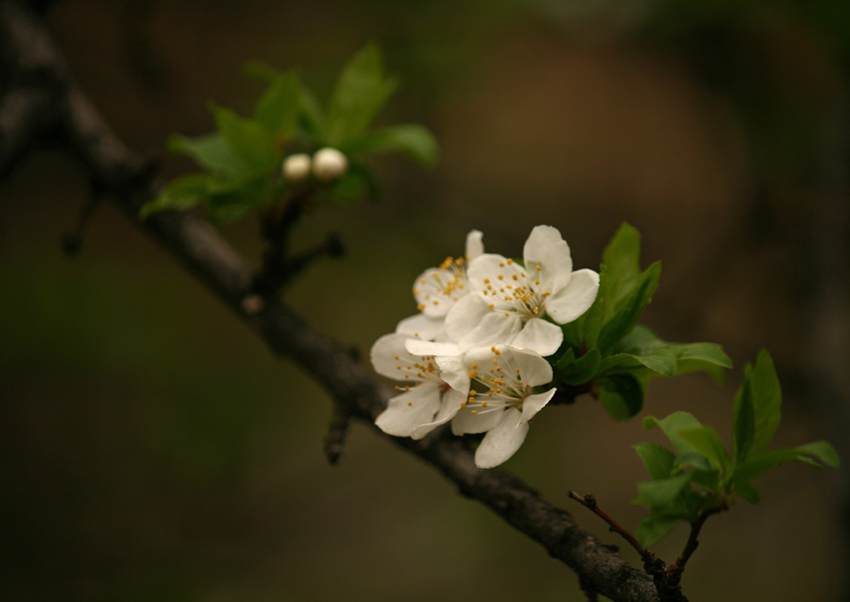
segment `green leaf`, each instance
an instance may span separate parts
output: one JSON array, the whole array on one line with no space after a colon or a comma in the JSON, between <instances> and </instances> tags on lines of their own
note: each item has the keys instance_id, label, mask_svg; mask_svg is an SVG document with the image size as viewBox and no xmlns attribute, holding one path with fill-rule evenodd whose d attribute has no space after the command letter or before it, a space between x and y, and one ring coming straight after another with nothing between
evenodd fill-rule
<instances>
[{"instance_id":1,"label":"green leaf","mask_svg":"<svg viewBox=\"0 0 850 602\"><path fill-rule=\"evenodd\" d=\"M732 461L718 433L712 427L700 427L696 428L685 428L677 429L677 434L698 453L708 458L714 468L718 468L724 472L728 471L732 466Z\"/></svg>"},{"instance_id":2,"label":"green leaf","mask_svg":"<svg viewBox=\"0 0 850 602\"><path fill-rule=\"evenodd\" d=\"M637 325L629 334L622 338L619 347L622 352L638 356L665 356L671 358L675 361L675 373L670 375L679 375L697 371L705 371L712 375L718 382L722 382L725 375L723 370L732 366L731 361L719 345L708 343L696 343L686 344L666 342L645 326Z\"/></svg>"},{"instance_id":3,"label":"green leaf","mask_svg":"<svg viewBox=\"0 0 850 602\"><path fill-rule=\"evenodd\" d=\"M299 105L301 113L301 123L305 130L316 139L319 146L326 144L327 134L327 126L324 113L319 103L310 91L303 87L299 96Z\"/></svg>"},{"instance_id":4,"label":"green leaf","mask_svg":"<svg viewBox=\"0 0 850 602\"><path fill-rule=\"evenodd\" d=\"M758 355L755 366L745 365L744 381L736 396L733 409L734 418L733 427L733 448L735 460L739 463L764 453L774 436L781 418L781 389L772 359L766 350L762 350Z\"/></svg>"},{"instance_id":5,"label":"green leaf","mask_svg":"<svg viewBox=\"0 0 850 602\"><path fill-rule=\"evenodd\" d=\"M620 353L608 356L601 361L598 370L599 375L608 373L621 372L645 368L657 374L670 377L676 375L677 364L676 359L670 355L662 351L637 355L629 353Z\"/></svg>"},{"instance_id":6,"label":"green leaf","mask_svg":"<svg viewBox=\"0 0 850 602\"><path fill-rule=\"evenodd\" d=\"M683 473L672 477L664 479L642 482L638 484L639 496L633 502L639 504L644 505L655 511L661 511L673 506L682 491L690 482L692 477L692 473Z\"/></svg>"},{"instance_id":7,"label":"green leaf","mask_svg":"<svg viewBox=\"0 0 850 602\"><path fill-rule=\"evenodd\" d=\"M736 486L735 491L742 497L751 503L755 505L759 504L760 500L760 495L756 488L748 483L741 483Z\"/></svg>"},{"instance_id":8,"label":"green leaf","mask_svg":"<svg viewBox=\"0 0 850 602\"><path fill-rule=\"evenodd\" d=\"M300 96L301 90L300 77L295 73L275 77L270 83L269 87L258 102L254 110L253 119L263 127L273 140L287 140L296 134L300 109Z\"/></svg>"},{"instance_id":9,"label":"green leaf","mask_svg":"<svg viewBox=\"0 0 850 602\"><path fill-rule=\"evenodd\" d=\"M208 135L192 138L177 134L170 137L167 146L169 152L188 155L200 166L210 171L232 175L237 175L244 172L244 165L233 152L221 134L216 132Z\"/></svg>"},{"instance_id":10,"label":"green leaf","mask_svg":"<svg viewBox=\"0 0 850 602\"><path fill-rule=\"evenodd\" d=\"M277 78L284 76L284 74L267 64L261 61L248 61L244 67L244 74L248 77L270 85Z\"/></svg>"},{"instance_id":11,"label":"green leaf","mask_svg":"<svg viewBox=\"0 0 850 602\"><path fill-rule=\"evenodd\" d=\"M712 462L704 455L695 451L688 451L677 456L676 461L676 465L682 467L692 467L703 472L712 472Z\"/></svg>"},{"instance_id":12,"label":"green leaf","mask_svg":"<svg viewBox=\"0 0 850 602\"><path fill-rule=\"evenodd\" d=\"M641 274L638 280L638 284L618 300L600 332L597 345L604 353L619 341L633 329L646 306L650 301L657 287L661 269L661 262L655 262ZM619 287L616 293L621 293L627 287ZM612 278L612 289L617 283ZM615 297L621 296L615 293Z\"/></svg>"},{"instance_id":13,"label":"green leaf","mask_svg":"<svg viewBox=\"0 0 850 602\"><path fill-rule=\"evenodd\" d=\"M841 462L834 448L828 442L820 441L795 448L774 450L768 452L750 459L736 467L733 476L733 481L738 488L742 483L747 483L770 469L790 461L802 461L820 469L824 468L818 461L827 466L837 468Z\"/></svg>"},{"instance_id":14,"label":"green leaf","mask_svg":"<svg viewBox=\"0 0 850 602\"><path fill-rule=\"evenodd\" d=\"M382 54L376 45L369 44L354 56L341 74L329 105L327 120L327 144L337 148L349 140L362 133L366 129L397 87L397 80L384 78Z\"/></svg>"},{"instance_id":15,"label":"green leaf","mask_svg":"<svg viewBox=\"0 0 850 602\"><path fill-rule=\"evenodd\" d=\"M649 429L656 425L660 427L671 442L678 453L683 454L687 452L696 451L692 445L678 433L682 430L695 429L702 428L702 424L692 415L686 412L679 411L671 414L662 420L659 420L651 416L644 418L643 423L644 428Z\"/></svg>"},{"instance_id":16,"label":"green leaf","mask_svg":"<svg viewBox=\"0 0 850 602\"><path fill-rule=\"evenodd\" d=\"M612 418L619 421L628 419L639 413L643 404L643 388L639 380L633 374L611 374L599 383L599 399L603 406Z\"/></svg>"},{"instance_id":17,"label":"green leaf","mask_svg":"<svg viewBox=\"0 0 850 602\"><path fill-rule=\"evenodd\" d=\"M210 109L214 116L218 128L228 147L244 166L246 172L265 172L276 166L280 158L272 139L261 124L256 121L243 118L231 110L211 103Z\"/></svg>"},{"instance_id":18,"label":"green leaf","mask_svg":"<svg viewBox=\"0 0 850 602\"><path fill-rule=\"evenodd\" d=\"M203 201L208 189L212 176L202 173L184 175L174 179L164 186L159 196L142 207L139 215L140 219L144 219L151 214L165 210L183 211L191 208Z\"/></svg>"},{"instance_id":19,"label":"green leaf","mask_svg":"<svg viewBox=\"0 0 850 602\"><path fill-rule=\"evenodd\" d=\"M340 150L347 155L362 153L395 152L403 152L422 165L427 166L433 165L437 161L439 154L439 146L433 135L423 126L415 124L404 124L379 129L353 139L340 146Z\"/></svg>"},{"instance_id":20,"label":"green leaf","mask_svg":"<svg viewBox=\"0 0 850 602\"><path fill-rule=\"evenodd\" d=\"M678 344L671 344L665 349L672 352L677 361L677 368L676 375L680 375L700 371L708 372L718 384L723 382L725 375L724 369L732 368L732 361L725 353L719 344L704 343Z\"/></svg>"},{"instance_id":21,"label":"green leaf","mask_svg":"<svg viewBox=\"0 0 850 602\"><path fill-rule=\"evenodd\" d=\"M632 446L641 458L651 477L654 480L664 479L670 477L675 465L676 457L674 453L665 447L653 443L645 442Z\"/></svg>"},{"instance_id":22,"label":"green leaf","mask_svg":"<svg viewBox=\"0 0 850 602\"><path fill-rule=\"evenodd\" d=\"M575 386L587 383L597 374L597 370L600 363L600 354L598 350L594 349L577 359L572 348L568 348L566 352L556 361L554 367L558 380L563 383L568 385Z\"/></svg>"},{"instance_id":23,"label":"green leaf","mask_svg":"<svg viewBox=\"0 0 850 602\"><path fill-rule=\"evenodd\" d=\"M667 534L679 521L679 517L656 514L654 514L642 519L638 524L636 532L636 536L640 544L646 548L652 546Z\"/></svg>"}]
</instances>

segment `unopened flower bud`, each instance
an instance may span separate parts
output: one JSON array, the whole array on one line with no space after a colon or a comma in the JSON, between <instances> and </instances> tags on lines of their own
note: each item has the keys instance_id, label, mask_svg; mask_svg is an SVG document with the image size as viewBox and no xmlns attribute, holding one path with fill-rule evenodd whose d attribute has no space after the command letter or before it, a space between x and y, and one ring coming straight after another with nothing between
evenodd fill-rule
<instances>
[{"instance_id":1,"label":"unopened flower bud","mask_svg":"<svg viewBox=\"0 0 850 602\"><path fill-rule=\"evenodd\" d=\"M282 168L283 174L285 179L291 182L299 182L304 180L309 176L311 169L311 157L306 154L301 153L291 155L284 160Z\"/></svg>"},{"instance_id":2,"label":"unopened flower bud","mask_svg":"<svg viewBox=\"0 0 850 602\"><path fill-rule=\"evenodd\" d=\"M348 161L344 154L333 148L328 147L318 150L313 157L313 173L318 180L329 181L338 178L344 174L348 167Z\"/></svg>"}]
</instances>

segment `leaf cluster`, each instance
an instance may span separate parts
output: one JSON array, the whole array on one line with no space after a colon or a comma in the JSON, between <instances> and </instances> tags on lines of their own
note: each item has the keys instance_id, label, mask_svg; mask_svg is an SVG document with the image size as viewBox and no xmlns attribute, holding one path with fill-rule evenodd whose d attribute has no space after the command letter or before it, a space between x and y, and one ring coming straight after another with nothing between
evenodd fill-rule
<instances>
[{"instance_id":1,"label":"leaf cluster","mask_svg":"<svg viewBox=\"0 0 850 602\"><path fill-rule=\"evenodd\" d=\"M158 197L143 207L140 214L142 218L160 210L185 210L204 204L212 222L222 224L238 218L251 208L267 208L283 200L298 187L320 191L333 201L344 203L378 196L378 186L366 160L369 155L386 152L403 152L424 166L434 164L439 152L435 138L423 127L414 123L369 129L372 123L397 87L397 79L385 75L382 54L377 46L370 44L358 52L342 71L326 108L322 107L295 71L283 73L261 63L250 63L246 73L268 85L248 118L211 102L209 108L217 125L214 132L196 138L175 134L168 142L170 152L188 155L203 171L176 178L167 183ZM294 184L281 177L280 168L285 157L295 152L313 153L322 147L333 147L345 154L350 164L345 174L332 182L322 183L311 177L306 182Z\"/></svg>"},{"instance_id":2,"label":"leaf cluster","mask_svg":"<svg viewBox=\"0 0 850 602\"><path fill-rule=\"evenodd\" d=\"M586 313L574 322L564 325L564 344L552 362L558 386L577 387L593 391L613 418L623 420L633 417L642 409L645 390L652 376L670 377L696 371L706 371L719 381L723 379L723 369L731 367L731 361L719 345L708 343L679 344L667 342L658 337L648 327L636 325L639 317L650 302L658 284L661 268L660 262L655 262L643 271L640 267L640 234L633 226L623 223L604 251L600 274L600 285L595 302Z\"/></svg>"},{"instance_id":3,"label":"leaf cluster","mask_svg":"<svg viewBox=\"0 0 850 602\"><path fill-rule=\"evenodd\" d=\"M645 428L660 427L671 442L674 450L652 443L640 443L634 446L653 480L639 483L639 495L634 502L648 507L653 513L639 522L636 536L643 546L651 546L673 528L678 521L685 521L693 525L707 514L729 508L737 494L754 504L760 503L760 495L750 482L766 471L788 461L801 461L821 469L825 466L836 467L840 464L837 453L829 443L821 441L793 448L767 450L781 419L781 390L772 359L766 351L761 350L754 365L745 366L744 381L735 398L731 455L719 435L712 427L702 425L692 414L678 411L661 420L648 416L643 423Z\"/></svg>"}]
</instances>

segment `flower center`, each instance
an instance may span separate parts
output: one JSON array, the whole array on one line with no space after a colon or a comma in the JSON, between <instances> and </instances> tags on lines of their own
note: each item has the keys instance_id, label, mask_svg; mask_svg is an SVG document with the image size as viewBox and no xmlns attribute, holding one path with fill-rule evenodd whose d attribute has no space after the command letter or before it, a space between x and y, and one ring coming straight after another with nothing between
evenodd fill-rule
<instances>
[{"instance_id":1,"label":"flower center","mask_svg":"<svg viewBox=\"0 0 850 602\"><path fill-rule=\"evenodd\" d=\"M417 288L412 291L418 302L419 311L425 310L429 305L438 306L441 301L453 303L466 294L466 287L468 280L466 270L466 260L462 257L457 258L447 257L437 270L433 271L429 276L424 276L419 279Z\"/></svg>"},{"instance_id":2,"label":"flower center","mask_svg":"<svg viewBox=\"0 0 850 602\"><path fill-rule=\"evenodd\" d=\"M519 314L523 321L536 317L542 317L545 313L545 303L551 292L540 290L541 283L539 277L541 268L538 264L534 266L538 276L533 280L527 276L524 270L515 267L513 273L497 273L495 282L488 278L484 279L485 287L482 291L485 297L492 296L499 301L498 308L508 314L512 312ZM508 259L504 262L500 262L500 268L516 264L512 259ZM498 306L492 302L489 307L492 311Z\"/></svg>"},{"instance_id":3,"label":"flower center","mask_svg":"<svg viewBox=\"0 0 850 602\"><path fill-rule=\"evenodd\" d=\"M473 408L472 412L478 414L502 409L506 407L513 407L521 410L524 401L532 392L532 387L522 382L521 372L514 362L502 355L500 350L494 346L490 348L493 353L492 364L481 367L476 363L471 364L469 378L479 385L470 391L468 399L462 406Z\"/></svg>"}]
</instances>

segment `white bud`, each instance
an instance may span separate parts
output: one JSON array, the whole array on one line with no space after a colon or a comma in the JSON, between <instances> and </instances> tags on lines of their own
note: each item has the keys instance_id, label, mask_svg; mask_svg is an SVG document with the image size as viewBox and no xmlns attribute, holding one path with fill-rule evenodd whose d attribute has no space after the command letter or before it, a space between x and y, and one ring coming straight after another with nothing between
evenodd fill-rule
<instances>
[{"instance_id":1,"label":"white bud","mask_svg":"<svg viewBox=\"0 0 850 602\"><path fill-rule=\"evenodd\" d=\"M343 175L346 171L348 167L348 161L344 154L333 148L328 147L318 150L313 157L313 173L318 180L329 181L337 178Z\"/></svg>"},{"instance_id":2,"label":"white bud","mask_svg":"<svg viewBox=\"0 0 850 602\"><path fill-rule=\"evenodd\" d=\"M282 168L283 174L285 179L291 182L299 182L304 180L309 176L311 169L311 159L309 155L301 153L291 155L284 160Z\"/></svg>"}]
</instances>

